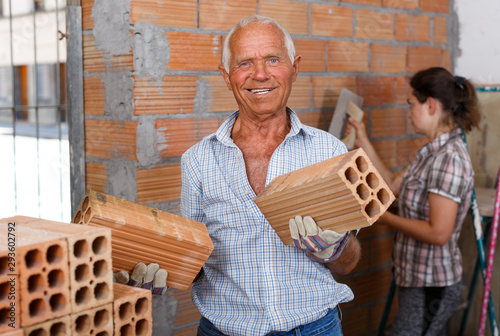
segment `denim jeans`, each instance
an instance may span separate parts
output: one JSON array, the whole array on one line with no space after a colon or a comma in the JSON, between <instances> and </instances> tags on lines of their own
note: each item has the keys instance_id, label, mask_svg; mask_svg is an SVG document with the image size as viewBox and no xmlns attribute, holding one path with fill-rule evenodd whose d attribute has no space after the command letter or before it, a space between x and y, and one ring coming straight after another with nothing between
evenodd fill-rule
<instances>
[{"instance_id":1,"label":"denim jeans","mask_svg":"<svg viewBox=\"0 0 500 336\"><path fill-rule=\"evenodd\" d=\"M285 332L272 332L266 335L271 336L342 336L341 322L337 308L332 309L323 317L306 325L302 325ZM221 333L207 318L201 317L198 329L197 336L224 336L225 334Z\"/></svg>"}]
</instances>

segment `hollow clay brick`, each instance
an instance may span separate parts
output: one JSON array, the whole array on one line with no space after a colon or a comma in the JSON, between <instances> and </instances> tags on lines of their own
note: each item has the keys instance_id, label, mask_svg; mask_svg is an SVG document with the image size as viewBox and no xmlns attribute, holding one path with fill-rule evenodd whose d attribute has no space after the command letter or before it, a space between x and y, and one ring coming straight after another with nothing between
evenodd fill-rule
<instances>
[{"instance_id":1,"label":"hollow clay brick","mask_svg":"<svg viewBox=\"0 0 500 336\"><path fill-rule=\"evenodd\" d=\"M114 332L115 335L152 335L152 293L150 290L114 283L114 287L113 290L115 295L113 303L113 310Z\"/></svg>"},{"instance_id":2,"label":"hollow clay brick","mask_svg":"<svg viewBox=\"0 0 500 336\"><path fill-rule=\"evenodd\" d=\"M69 265L69 284L71 312L74 313L82 311L109 303L113 300L113 294L112 290L113 276L111 261L111 230L104 228L78 225L22 216L13 217L17 222L20 227L41 230L52 236L61 238L66 240L68 248L67 251L67 258Z\"/></svg>"},{"instance_id":3,"label":"hollow clay brick","mask_svg":"<svg viewBox=\"0 0 500 336\"><path fill-rule=\"evenodd\" d=\"M113 304L110 303L105 305L100 306L70 315L71 331L71 335L78 336L91 336L98 335L105 336L103 335L113 336Z\"/></svg>"},{"instance_id":4,"label":"hollow clay brick","mask_svg":"<svg viewBox=\"0 0 500 336\"><path fill-rule=\"evenodd\" d=\"M1 335L4 336L23 336L24 334L24 330L20 328L19 329L15 329L11 331L1 332ZM7 329L10 330L11 330L11 328Z\"/></svg>"},{"instance_id":5,"label":"hollow clay brick","mask_svg":"<svg viewBox=\"0 0 500 336\"><path fill-rule=\"evenodd\" d=\"M91 190L85 196L75 214L72 222L93 226L104 227L112 229L112 262L114 271L124 270L130 273L138 262L151 263L156 263L168 271L167 286L181 289L187 289L213 250L213 245L204 224L193 220L150 207L142 205L109 195L95 192Z\"/></svg>"},{"instance_id":6,"label":"hollow clay brick","mask_svg":"<svg viewBox=\"0 0 500 336\"><path fill-rule=\"evenodd\" d=\"M71 316L67 315L62 317L45 321L28 327L24 328L24 336L32 336L49 335L68 336L72 335L70 327L70 317Z\"/></svg>"},{"instance_id":7,"label":"hollow clay brick","mask_svg":"<svg viewBox=\"0 0 500 336\"><path fill-rule=\"evenodd\" d=\"M293 244L289 229L289 220L297 215L304 216L311 216L322 229L343 232L368 226L374 223L388 208L395 198L392 192L373 165L364 151L360 148L341 155L277 177L253 200L257 205L285 245Z\"/></svg>"}]
</instances>

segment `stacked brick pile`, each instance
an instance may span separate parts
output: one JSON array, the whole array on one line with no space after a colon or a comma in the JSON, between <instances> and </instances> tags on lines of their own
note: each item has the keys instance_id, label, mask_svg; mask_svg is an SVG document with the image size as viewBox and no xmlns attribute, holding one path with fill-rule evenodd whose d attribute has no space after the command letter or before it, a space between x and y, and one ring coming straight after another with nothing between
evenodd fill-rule
<instances>
[{"instance_id":1,"label":"stacked brick pile","mask_svg":"<svg viewBox=\"0 0 500 336\"><path fill-rule=\"evenodd\" d=\"M111 256L111 233L109 229L55 222L29 217L17 216L9 218L0 219L0 239L8 244L0 244L0 334L11 335L122 335L150 335L152 330L151 307L151 291L113 283Z\"/></svg>"}]
</instances>

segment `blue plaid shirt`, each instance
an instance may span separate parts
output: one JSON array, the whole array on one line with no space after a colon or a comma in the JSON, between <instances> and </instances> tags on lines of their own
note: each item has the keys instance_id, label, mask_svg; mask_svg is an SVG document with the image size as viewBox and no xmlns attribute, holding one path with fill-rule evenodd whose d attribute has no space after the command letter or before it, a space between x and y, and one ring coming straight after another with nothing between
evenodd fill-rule
<instances>
[{"instance_id":1,"label":"blue plaid shirt","mask_svg":"<svg viewBox=\"0 0 500 336\"><path fill-rule=\"evenodd\" d=\"M193 286L192 298L202 315L213 323L221 332L231 335L263 335L272 331L287 331L297 326L312 322L322 317L339 303L353 300L353 293L347 285L337 283L325 266L308 259L304 253L293 246L285 246L253 201L255 194L248 181L242 152L231 139L231 130L240 112L236 111L225 120L216 133L208 136L185 152L181 159L182 178L181 215L205 223L214 245L214 250L204 266L204 274ZM272 155L267 172L266 184L278 176L344 153L347 149L342 142L327 132L301 124L295 112L288 110L292 129Z\"/></svg>"}]
</instances>

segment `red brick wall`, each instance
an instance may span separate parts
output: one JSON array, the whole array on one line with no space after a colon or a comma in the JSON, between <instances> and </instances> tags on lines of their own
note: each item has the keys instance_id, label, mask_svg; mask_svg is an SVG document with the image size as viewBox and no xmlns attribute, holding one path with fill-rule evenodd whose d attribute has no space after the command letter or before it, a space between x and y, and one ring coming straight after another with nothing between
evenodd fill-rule
<instances>
[{"instance_id":1,"label":"red brick wall","mask_svg":"<svg viewBox=\"0 0 500 336\"><path fill-rule=\"evenodd\" d=\"M124 18L130 25L130 39L134 39L134 27L143 22L159 27L161 37L169 44L169 60L159 79L137 74L134 65L135 50L117 55L108 53L97 46L94 27L93 0L82 0L84 37L84 87L87 169L87 187L106 192L113 191L112 169L119 162L126 162L136 168L128 181L135 193L127 196L131 200L154 205L168 211L178 211L180 192L180 155L204 136L216 130L218 126L237 106L218 72L224 36L237 20L254 13L274 17L288 29L294 39L297 51L302 57L299 77L294 85L289 103L304 123L327 130L340 92L344 87L364 97L365 120L369 134L384 161L394 171L402 170L425 140L414 135L406 116L407 77L421 69L432 66L451 67L448 33L451 6L449 0L347 0L330 3L318 0L289 1L285 0L162 0L130 0L130 16ZM390 253L392 245L392 232L385 227L376 225L360 232L363 249L362 260L354 272L340 280L349 284L355 292L355 301L342 305L344 334L348 336L374 334L378 328L390 282ZM118 118L114 111L106 111L106 94L117 89L105 81L106 73L119 72L131 79L130 101L133 111ZM195 335L194 325L199 316L188 300L182 298L178 308L177 335ZM146 129L154 139L148 146L141 143ZM140 161L147 149L148 165Z\"/></svg>"}]
</instances>

